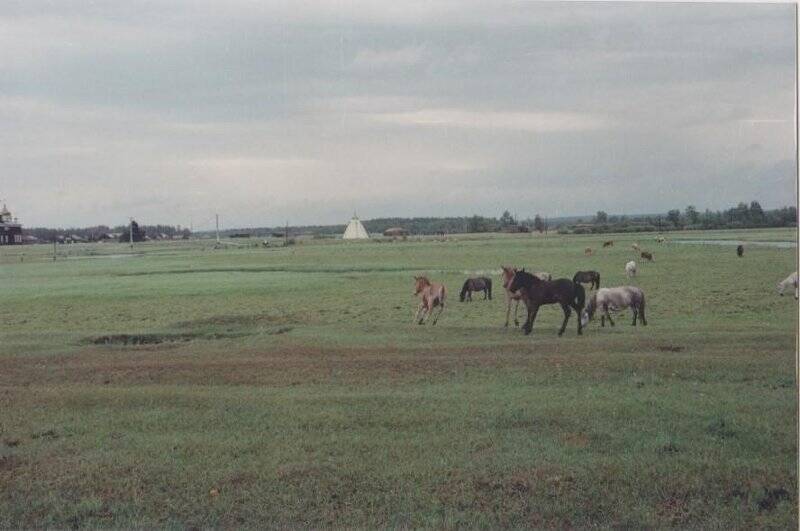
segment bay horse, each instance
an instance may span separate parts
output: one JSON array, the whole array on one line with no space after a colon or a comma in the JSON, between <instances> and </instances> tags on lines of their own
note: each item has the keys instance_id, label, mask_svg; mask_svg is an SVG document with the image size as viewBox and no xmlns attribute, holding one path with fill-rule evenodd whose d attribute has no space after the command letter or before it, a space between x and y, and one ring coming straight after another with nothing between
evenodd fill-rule
<instances>
[{"instance_id":1,"label":"bay horse","mask_svg":"<svg viewBox=\"0 0 800 531\"><path fill-rule=\"evenodd\" d=\"M435 325L445 308L446 289L444 285L439 283L431 283L426 276L415 277L415 290L414 295L421 295L421 300L420 305L416 314L415 319L421 326L424 322L431 314L434 308L439 307L439 311L431 324Z\"/></svg>"},{"instance_id":2,"label":"bay horse","mask_svg":"<svg viewBox=\"0 0 800 531\"><path fill-rule=\"evenodd\" d=\"M604 248L613 246L614 243L613 240L608 240L610 241L605 241L602 246Z\"/></svg>"},{"instance_id":3,"label":"bay horse","mask_svg":"<svg viewBox=\"0 0 800 531\"><path fill-rule=\"evenodd\" d=\"M599 289L600 285L600 274L596 271L577 271L573 278L573 282L578 283L590 283L590 289Z\"/></svg>"},{"instance_id":4,"label":"bay horse","mask_svg":"<svg viewBox=\"0 0 800 531\"><path fill-rule=\"evenodd\" d=\"M611 312L616 312L630 307L633 313L633 319L632 326L636 326L637 316L643 325L647 325L645 314L645 297L643 292L640 288L633 286L623 286L611 288L603 288L593 293L580 317L583 327L591 320L597 310L601 310L601 327L605 326L606 317L612 327L615 324L611 317Z\"/></svg>"},{"instance_id":5,"label":"bay horse","mask_svg":"<svg viewBox=\"0 0 800 531\"><path fill-rule=\"evenodd\" d=\"M742 244L738 245L736 250L737 254L738 257L742 257L744 252L744 248Z\"/></svg>"},{"instance_id":6,"label":"bay horse","mask_svg":"<svg viewBox=\"0 0 800 531\"><path fill-rule=\"evenodd\" d=\"M645 259L649 261L654 261L654 259L652 253L645 251L640 252L641 258Z\"/></svg>"},{"instance_id":7,"label":"bay horse","mask_svg":"<svg viewBox=\"0 0 800 531\"><path fill-rule=\"evenodd\" d=\"M465 299L472 302L472 291L484 291L484 299L492 300L492 283L491 279L484 277L479 277L477 278L469 278L464 283L460 295L460 301L464 303Z\"/></svg>"},{"instance_id":8,"label":"bay horse","mask_svg":"<svg viewBox=\"0 0 800 531\"><path fill-rule=\"evenodd\" d=\"M520 292L528 313L526 322L523 328L525 335L530 334L539 308L542 305L557 303L561 305L564 315L564 319L557 336L563 335L565 329L572 310L576 310L578 323L577 330L578 335L582 335L582 326L580 317L585 303L585 292L583 286L568 279L559 279L552 281L545 281L523 270L516 271L508 287L511 292Z\"/></svg>"}]
</instances>

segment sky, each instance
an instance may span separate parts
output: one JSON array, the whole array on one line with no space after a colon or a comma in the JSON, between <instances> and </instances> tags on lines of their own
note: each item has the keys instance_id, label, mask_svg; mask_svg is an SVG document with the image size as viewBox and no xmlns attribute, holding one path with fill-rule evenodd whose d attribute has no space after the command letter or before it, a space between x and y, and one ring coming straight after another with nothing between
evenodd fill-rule
<instances>
[{"instance_id":1,"label":"sky","mask_svg":"<svg viewBox=\"0 0 800 531\"><path fill-rule=\"evenodd\" d=\"M523 218L594 213L649 213L687 207L720 209L756 199L766 208L795 204L795 8L793 4L587 3L452 0L366 1L241 0L105 1L6 0L0 4L0 197L25 226L122 225L132 216L144 224L166 223L210 229L216 212L226 227L345 223L355 211L361 218L463 215L498 216L507 209Z\"/></svg>"}]
</instances>

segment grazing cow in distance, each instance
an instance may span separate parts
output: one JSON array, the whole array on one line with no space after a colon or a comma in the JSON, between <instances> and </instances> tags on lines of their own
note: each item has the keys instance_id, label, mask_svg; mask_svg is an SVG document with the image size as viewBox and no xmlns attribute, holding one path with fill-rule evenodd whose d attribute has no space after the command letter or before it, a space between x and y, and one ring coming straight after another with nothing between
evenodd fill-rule
<instances>
[{"instance_id":1,"label":"grazing cow in distance","mask_svg":"<svg viewBox=\"0 0 800 531\"><path fill-rule=\"evenodd\" d=\"M641 254L641 258L645 259L652 262L653 261L654 261L653 255L649 252L643 251L639 254Z\"/></svg>"},{"instance_id":2,"label":"grazing cow in distance","mask_svg":"<svg viewBox=\"0 0 800 531\"><path fill-rule=\"evenodd\" d=\"M625 266L625 270L628 277L631 277L636 276L637 272L637 265L635 261L629 261Z\"/></svg>"},{"instance_id":3,"label":"grazing cow in distance","mask_svg":"<svg viewBox=\"0 0 800 531\"><path fill-rule=\"evenodd\" d=\"M605 241L602 246L603 246L603 248L609 247L613 246L614 243L613 240L608 240L610 241Z\"/></svg>"},{"instance_id":4,"label":"grazing cow in distance","mask_svg":"<svg viewBox=\"0 0 800 531\"><path fill-rule=\"evenodd\" d=\"M593 318L595 311L601 310L601 326L604 327L606 318L613 327L614 323L611 317L611 312L616 312L631 307L633 314L632 326L636 326L637 316L643 325L647 325L645 314L645 299L643 291L639 288L634 286L621 286L623 287L604 288L600 289L591 296L581 316L582 327L584 326Z\"/></svg>"},{"instance_id":5,"label":"grazing cow in distance","mask_svg":"<svg viewBox=\"0 0 800 531\"><path fill-rule=\"evenodd\" d=\"M738 258L743 256L744 248L742 244L738 245L736 250Z\"/></svg>"},{"instance_id":6,"label":"grazing cow in distance","mask_svg":"<svg viewBox=\"0 0 800 531\"><path fill-rule=\"evenodd\" d=\"M795 272L791 274L777 285L778 292L780 296L783 296L784 291L788 286L793 286L795 291L794 297L797 301L798 297L798 274L799 273Z\"/></svg>"},{"instance_id":7,"label":"grazing cow in distance","mask_svg":"<svg viewBox=\"0 0 800 531\"><path fill-rule=\"evenodd\" d=\"M590 256L594 253L593 252L592 248L588 247L587 247L584 252L586 256Z\"/></svg>"}]
</instances>

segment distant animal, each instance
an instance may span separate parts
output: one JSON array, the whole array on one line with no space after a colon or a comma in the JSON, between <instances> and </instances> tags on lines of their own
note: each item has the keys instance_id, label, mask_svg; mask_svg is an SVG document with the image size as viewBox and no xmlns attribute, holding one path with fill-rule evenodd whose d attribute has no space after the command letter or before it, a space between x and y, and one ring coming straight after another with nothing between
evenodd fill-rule
<instances>
[{"instance_id":1,"label":"distant animal","mask_svg":"<svg viewBox=\"0 0 800 531\"><path fill-rule=\"evenodd\" d=\"M612 327L615 324L611 317L611 313L630 307L633 312L632 326L636 326L637 316L643 325L647 325L645 313L645 297L643 292L640 288L632 286L621 286L623 287L602 288L591 295L581 316L582 326L586 326L597 310L601 310L601 326L604 327L606 317Z\"/></svg>"},{"instance_id":2,"label":"distant animal","mask_svg":"<svg viewBox=\"0 0 800 531\"><path fill-rule=\"evenodd\" d=\"M636 250L637 252L642 251L637 243L634 243L631 245L632 249Z\"/></svg>"},{"instance_id":3,"label":"distant animal","mask_svg":"<svg viewBox=\"0 0 800 531\"><path fill-rule=\"evenodd\" d=\"M594 253L593 252L592 248L587 247L586 249L585 247L585 252L584 250L586 256L590 256Z\"/></svg>"},{"instance_id":4,"label":"distant animal","mask_svg":"<svg viewBox=\"0 0 800 531\"><path fill-rule=\"evenodd\" d=\"M573 278L573 282L580 283L590 283L590 289L600 288L600 274L596 271L577 271Z\"/></svg>"},{"instance_id":5,"label":"distant animal","mask_svg":"<svg viewBox=\"0 0 800 531\"><path fill-rule=\"evenodd\" d=\"M414 295L420 295L421 301L415 317L415 321L422 325L436 307L440 308L431 325L435 325L445 308L446 290L444 285L439 283L431 283L426 276L415 277L415 290Z\"/></svg>"},{"instance_id":6,"label":"distant animal","mask_svg":"<svg viewBox=\"0 0 800 531\"><path fill-rule=\"evenodd\" d=\"M644 251L640 252L641 258L645 259L649 261L654 261L654 259L652 253Z\"/></svg>"},{"instance_id":7,"label":"distant animal","mask_svg":"<svg viewBox=\"0 0 800 531\"><path fill-rule=\"evenodd\" d=\"M516 271L508 287L511 292L520 292L522 299L526 306L527 314L526 322L523 328L525 335L530 334L540 305L559 303L565 315L558 336L562 336L573 308L575 309L578 319L577 331L579 336L582 332L580 317L585 301L585 291L581 284L576 283L568 279L557 279L553 281L544 281L523 270Z\"/></svg>"},{"instance_id":8,"label":"distant animal","mask_svg":"<svg viewBox=\"0 0 800 531\"><path fill-rule=\"evenodd\" d=\"M603 246L603 248L609 247L613 246L614 242L611 240L607 241L605 241L602 246Z\"/></svg>"},{"instance_id":9,"label":"distant animal","mask_svg":"<svg viewBox=\"0 0 800 531\"><path fill-rule=\"evenodd\" d=\"M777 287L779 295L783 296L785 289L791 286L794 287L794 297L797 301L798 297L798 273L794 272L787 277L782 281L778 283Z\"/></svg>"},{"instance_id":10,"label":"distant animal","mask_svg":"<svg viewBox=\"0 0 800 531\"><path fill-rule=\"evenodd\" d=\"M665 242L665 238L663 236L659 235L655 237L655 241L659 243L663 243Z\"/></svg>"},{"instance_id":11,"label":"distant animal","mask_svg":"<svg viewBox=\"0 0 800 531\"><path fill-rule=\"evenodd\" d=\"M737 246L736 252L738 257L742 257L744 252L744 248L741 244Z\"/></svg>"},{"instance_id":12,"label":"distant animal","mask_svg":"<svg viewBox=\"0 0 800 531\"><path fill-rule=\"evenodd\" d=\"M636 276L637 272L637 265L635 261L629 261L625 266L625 270L628 277L631 277Z\"/></svg>"},{"instance_id":13,"label":"distant animal","mask_svg":"<svg viewBox=\"0 0 800 531\"><path fill-rule=\"evenodd\" d=\"M492 296L492 283L491 279L484 277L480 277L476 278L469 278L464 283L460 295L460 301L464 303L465 299L472 302L472 292L477 291L483 291L484 295L484 300L491 300Z\"/></svg>"}]
</instances>

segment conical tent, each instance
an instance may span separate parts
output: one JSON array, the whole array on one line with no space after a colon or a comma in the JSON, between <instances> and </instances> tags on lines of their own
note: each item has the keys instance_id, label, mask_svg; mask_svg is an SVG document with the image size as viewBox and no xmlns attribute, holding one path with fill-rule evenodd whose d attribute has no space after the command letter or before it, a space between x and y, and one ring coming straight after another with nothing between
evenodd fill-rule
<instances>
[{"instance_id":1,"label":"conical tent","mask_svg":"<svg viewBox=\"0 0 800 531\"><path fill-rule=\"evenodd\" d=\"M363 225L357 217L358 216L353 216L341 238L346 239L368 239L369 237L368 233Z\"/></svg>"}]
</instances>

